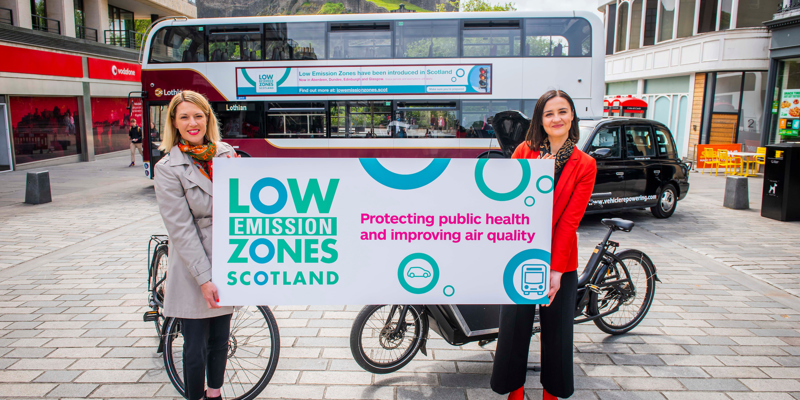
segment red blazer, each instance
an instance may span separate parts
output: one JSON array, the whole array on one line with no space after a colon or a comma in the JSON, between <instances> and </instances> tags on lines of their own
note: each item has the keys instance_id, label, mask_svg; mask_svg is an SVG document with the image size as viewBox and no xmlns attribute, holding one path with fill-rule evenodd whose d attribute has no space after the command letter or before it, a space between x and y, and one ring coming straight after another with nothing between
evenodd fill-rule
<instances>
[{"instance_id":1,"label":"red blazer","mask_svg":"<svg viewBox=\"0 0 800 400\"><path fill-rule=\"evenodd\" d=\"M562 172L554 192L553 214L552 218L551 269L563 273L578 270L577 229L589 203L594 186L597 172L596 161L591 157L576 148L563 168ZM539 151L531 151L527 143L523 141L514 152L511 158L528 159L535 159L539 157Z\"/></svg>"}]
</instances>

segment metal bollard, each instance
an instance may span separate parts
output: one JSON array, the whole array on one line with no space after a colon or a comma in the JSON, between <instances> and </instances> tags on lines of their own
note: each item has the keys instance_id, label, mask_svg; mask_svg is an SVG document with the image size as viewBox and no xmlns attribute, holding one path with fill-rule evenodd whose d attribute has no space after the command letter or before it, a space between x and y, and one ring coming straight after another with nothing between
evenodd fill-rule
<instances>
[{"instance_id":1,"label":"metal bollard","mask_svg":"<svg viewBox=\"0 0 800 400\"><path fill-rule=\"evenodd\" d=\"M749 202L748 179L747 177L739 176L728 176L726 179L724 202L723 206L727 208L736 209L749 209Z\"/></svg>"},{"instance_id":2,"label":"metal bollard","mask_svg":"<svg viewBox=\"0 0 800 400\"><path fill-rule=\"evenodd\" d=\"M26 186L25 203L30 204L40 204L47 203L52 201L49 177L49 171L42 171L40 172L28 172L27 175Z\"/></svg>"}]
</instances>

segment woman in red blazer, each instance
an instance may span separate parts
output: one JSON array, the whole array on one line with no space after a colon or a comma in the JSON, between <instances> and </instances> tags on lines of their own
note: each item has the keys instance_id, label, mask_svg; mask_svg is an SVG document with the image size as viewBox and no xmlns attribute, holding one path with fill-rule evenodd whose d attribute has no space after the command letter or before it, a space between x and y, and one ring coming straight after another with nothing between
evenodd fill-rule
<instances>
[{"instance_id":1,"label":"woman in red blazer","mask_svg":"<svg viewBox=\"0 0 800 400\"><path fill-rule=\"evenodd\" d=\"M519 145L511 158L546 159L555 159L555 182L551 252L549 295L550 305L540 307L541 343L541 361L542 369L540 380L544 389L543 400L553 400L557 397L567 398L574 392L573 360L573 322L576 303L578 254L576 232L592 194L596 175L596 161L575 147L579 137L578 121L572 99L564 92L551 90L540 97L535 107L525 142ZM535 312L535 305L511 305L502 307L500 328L491 381L492 389L501 394L510 393L508 400L523 400L528 356Z\"/></svg>"}]
</instances>

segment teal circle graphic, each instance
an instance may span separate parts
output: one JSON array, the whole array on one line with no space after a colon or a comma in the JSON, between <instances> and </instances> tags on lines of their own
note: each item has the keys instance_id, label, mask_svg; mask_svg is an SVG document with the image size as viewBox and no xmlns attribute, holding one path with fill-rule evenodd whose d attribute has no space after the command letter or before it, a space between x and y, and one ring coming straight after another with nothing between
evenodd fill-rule
<instances>
[{"instance_id":1,"label":"teal circle graphic","mask_svg":"<svg viewBox=\"0 0 800 400\"><path fill-rule=\"evenodd\" d=\"M486 184L483 175L483 171L488 160L489 159L479 159L476 165L475 174L475 179L479 190L487 197L496 201L507 201L518 197L527 188L531 175L531 171L529 163L525 160L519 159L518 161L522 169L522 176L520 184L514 189L506 193L499 193L492 191Z\"/></svg>"},{"instance_id":2,"label":"teal circle graphic","mask_svg":"<svg viewBox=\"0 0 800 400\"><path fill-rule=\"evenodd\" d=\"M465 70L461 68L458 68L456 71L456 75L459 77L463 77L465 74Z\"/></svg>"},{"instance_id":3,"label":"teal circle graphic","mask_svg":"<svg viewBox=\"0 0 800 400\"><path fill-rule=\"evenodd\" d=\"M409 190L421 188L429 184L438 178L446 169L451 159L433 159L427 167L420 171L412 174L400 174L392 172L385 168L377 159L371 158L363 158L359 160L366 173L377 182L389 188L400 190Z\"/></svg>"},{"instance_id":4,"label":"teal circle graphic","mask_svg":"<svg viewBox=\"0 0 800 400\"><path fill-rule=\"evenodd\" d=\"M448 297L450 297L454 295L455 291L454 287L452 285L448 285L443 288L443 294ZM448 288L450 292L450 294L448 294L448 293Z\"/></svg>"},{"instance_id":5,"label":"teal circle graphic","mask_svg":"<svg viewBox=\"0 0 800 400\"><path fill-rule=\"evenodd\" d=\"M537 249L527 249L515 255L508 263L503 274L503 285L507 295L515 304L539 304L546 302L547 296L537 300L533 300L523 297L514 286L513 278L518 266L524 262L530 260L539 260L549 265L551 258L551 254L545 250Z\"/></svg>"},{"instance_id":6,"label":"teal circle graphic","mask_svg":"<svg viewBox=\"0 0 800 400\"><path fill-rule=\"evenodd\" d=\"M545 175L540 177L537 181L536 186L537 186L537 190L542 193L545 194L549 193L553 191L555 187L555 183L552 177ZM541 189L540 184L543 179L548 179L551 183L551 187L550 189L546 191Z\"/></svg>"},{"instance_id":7,"label":"teal circle graphic","mask_svg":"<svg viewBox=\"0 0 800 400\"><path fill-rule=\"evenodd\" d=\"M524 204L529 207L533 206L535 203L535 198L532 196L527 196L524 200ZM528 199L530 199L530 204L528 204Z\"/></svg>"},{"instance_id":8,"label":"teal circle graphic","mask_svg":"<svg viewBox=\"0 0 800 400\"><path fill-rule=\"evenodd\" d=\"M424 253L413 253L403 259L400 264L398 270L398 279L402 287L409 292L413 294L423 294L429 292L438 283L439 275L439 268L437 263L432 257ZM431 267L433 271L432 274L432 278L429 284L421 288L415 288L407 283L405 275L405 268L410 262L415 260L422 260L427 262Z\"/></svg>"}]
</instances>

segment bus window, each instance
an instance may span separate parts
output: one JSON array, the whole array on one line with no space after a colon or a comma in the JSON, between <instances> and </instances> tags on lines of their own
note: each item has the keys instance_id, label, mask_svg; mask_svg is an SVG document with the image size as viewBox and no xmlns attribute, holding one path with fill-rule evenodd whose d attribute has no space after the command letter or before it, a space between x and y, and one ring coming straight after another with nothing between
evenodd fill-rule
<instances>
[{"instance_id":1,"label":"bus window","mask_svg":"<svg viewBox=\"0 0 800 400\"><path fill-rule=\"evenodd\" d=\"M268 102L266 122L267 136L279 138L324 138L326 135L325 112L325 104L316 102L295 103L293 102Z\"/></svg>"},{"instance_id":2,"label":"bus window","mask_svg":"<svg viewBox=\"0 0 800 400\"><path fill-rule=\"evenodd\" d=\"M494 137L494 130L487 121L488 118L493 116L500 111L515 110L520 110L520 100L494 100L492 101L462 101L461 105L462 115L462 125L466 130L466 134L467 138L477 138Z\"/></svg>"},{"instance_id":3,"label":"bus window","mask_svg":"<svg viewBox=\"0 0 800 400\"><path fill-rule=\"evenodd\" d=\"M263 138L260 127L260 119L262 112L262 102L221 102L212 104L216 115L219 121L220 133L223 139Z\"/></svg>"},{"instance_id":4,"label":"bus window","mask_svg":"<svg viewBox=\"0 0 800 400\"><path fill-rule=\"evenodd\" d=\"M310 60L325 59L325 23L269 23L264 26L265 32L265 36L266 60Z\"/></svg>"},{"instance_id":5,"label":"bus window","mask_svg":"<svg viewBox=\"0 0 800 400\"><path fill-rule=\"evenodd\" d=\"M521 35L520 22L517 20L497 20L493 21L465 21L463 31L463 57L511 57L520 55L520 45Z\"/></svg>"},{"instance_id":6,"label":"bus window","mask_svg":"<svg viewBox=\"0 0 800 400\"><path fill-rule=\"evenodd\" d=\"M205 46L204 27L190 26L179 26L177 27L167 27L160 29L152 39L151 46L150 63L157 63L205 62Z\"/></svg>"},{"instance_id":7,"label":"bus window","mask_svg":"<svg viewBox=\"0 0 800 400\"><path fill-rule=\"evenodd\" d=\"M588 22L581 18L535 18L526 20L525 55L533 57L569 57L591 56L591 28Z\"/></svg>"},{"instance_id":8,"label":"bus window","mask_svg":"<svg viewBox=\"0 0 800 400\"><path fill-rule=\"evenodd\" d=\"M331 59L364 59L391 58L392 54L391 48L392 40L391 26L389 22L371 23L333 23L330 25L329 44Z\"/></svg>"},{"instance_id":9,"label":"bus window","mask_svg":"<svg viewBox=\"0 0 800 400\"><path fill-rule=\"evenodd\" d=\"M254 61L262 59L261 38L261 32L260 25L222 25L218 26L208 26L209 61L215 62L224 61Z\"/></svg>"},{"instance_id":10,"label":"bus window","mask_svg":"<svg viewBox=\"0 0 800 400\"><path fill-rule=\"evenodd\" d=\"M438 20L436 21L397 21L395 27L396 32L395 47L395 58L433 58L458 57L457 50L458 35L459 33L458 20Z\"/></svg>"},{"instance_id":11,"label":"bus window","mask_svg":"<svg viewBox=\"0 0 800 400\"><path fill-rule=\"evenodd\" d=\"M399 102L397 108L400 117L399 121L407 124L407 137L428 138L454 138L458 136L458 108L456 102L435 102L431 103L423 102Z\"/></svg>"},{"instance_id":12,"label":"bus window","mask_svg":"<svg viewBox=\"0 0 800 400\"><path fill-rule=\"evenodd\" d=\"M392 136L391 128L397 124L391 125L391 101L339 101L331 103L331 138L357 137L362 138L384 138ZM398 132L406 133L406 127L399 127ZM398 134L396 137L405 137Z\"/></svg>"}]
</instances>

